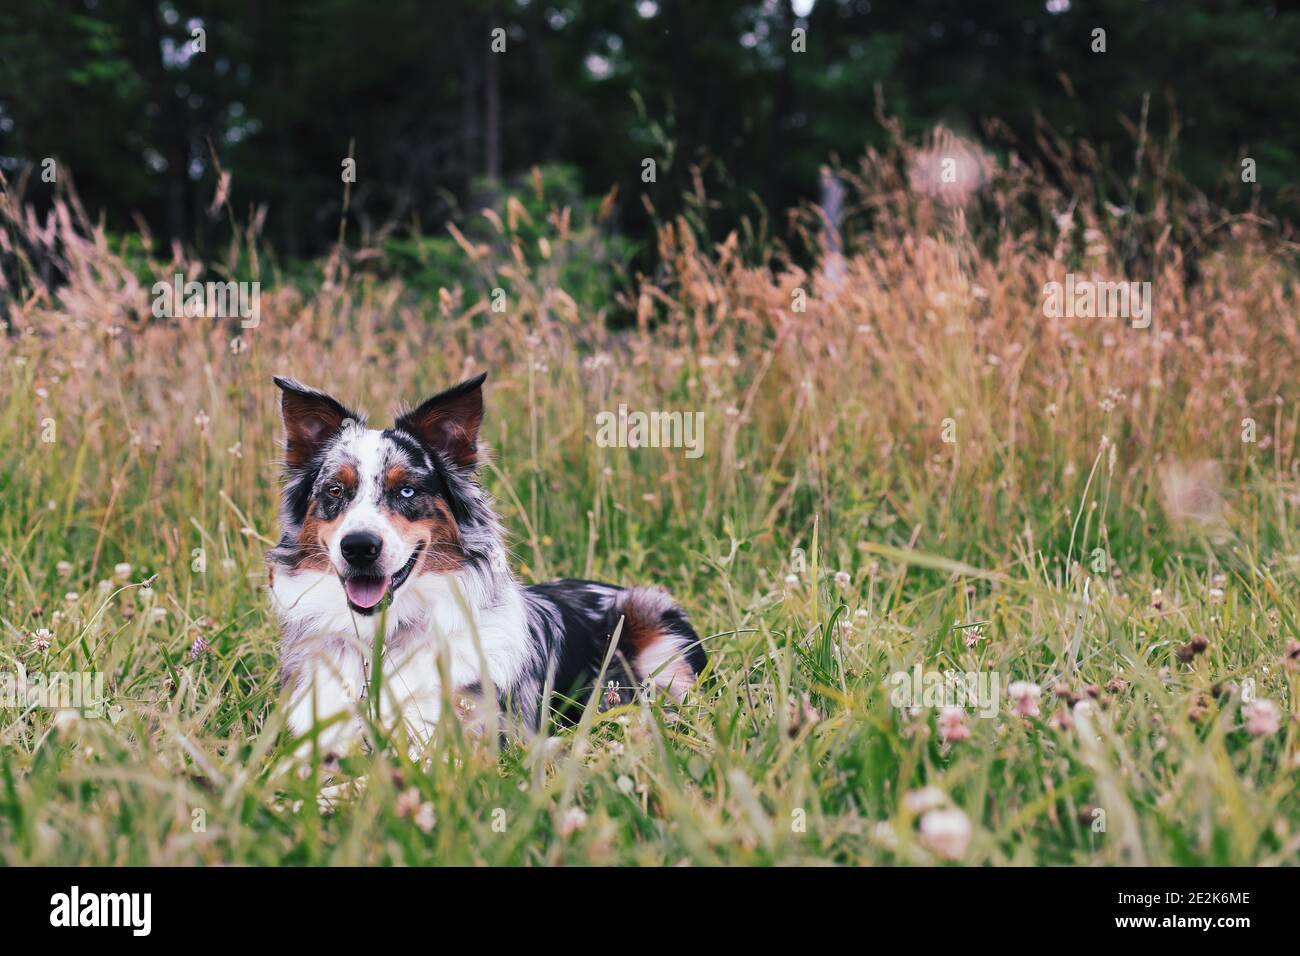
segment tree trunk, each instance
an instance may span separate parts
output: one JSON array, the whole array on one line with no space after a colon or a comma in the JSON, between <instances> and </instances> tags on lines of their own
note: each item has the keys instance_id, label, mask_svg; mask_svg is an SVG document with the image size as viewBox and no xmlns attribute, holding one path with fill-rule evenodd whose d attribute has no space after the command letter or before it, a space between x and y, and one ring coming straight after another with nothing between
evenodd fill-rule
<instances>
[{"instance_id":1,"label":"tree trunk","mask_svg":"<svg viewBox=\"0 0 1300 956\"><path fill-rule=\"evenodd\" d=\"M486 79L486 113L485 122L486 128L485 147L487 176L494 182L500 182L502 164L500 134L500 120L499 57L507 54L492 52L489 46L487 54Z\"/></svg>"}]
</instances>

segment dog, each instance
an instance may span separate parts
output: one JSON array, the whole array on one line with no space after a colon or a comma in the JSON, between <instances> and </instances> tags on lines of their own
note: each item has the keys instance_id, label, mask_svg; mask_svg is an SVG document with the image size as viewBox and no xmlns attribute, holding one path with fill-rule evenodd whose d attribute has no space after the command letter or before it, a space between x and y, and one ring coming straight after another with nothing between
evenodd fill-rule
<instances>
[{"instance_id":1,"label":"dog","mask_svg":"<svg viewBox=\"0 0 1300 956\"><path fill-rule=\"evenodd\" d=\"M630 702L641 683L679 700L705 667L706 655L686 615L663 590L568 579L523 587L510 570L502 527L489 495L477 480L485 372L400 413L391 428L376 430L334 398L289 378L278 377L285 439L280 543L268 552L272 603L281 631L282 677L290 691L288 725L302 739L318 726L318 744L327 756L339 757L364 737L361 702L376 687L382 724L405 727L414 753L428 741L448 699L484 701L490 691L507 725L524 734L536 731L547 718L546 693L582 704L595 689L603 706ZM379 645L379 680L370 671Z\"/></svg>"}]
</instances>

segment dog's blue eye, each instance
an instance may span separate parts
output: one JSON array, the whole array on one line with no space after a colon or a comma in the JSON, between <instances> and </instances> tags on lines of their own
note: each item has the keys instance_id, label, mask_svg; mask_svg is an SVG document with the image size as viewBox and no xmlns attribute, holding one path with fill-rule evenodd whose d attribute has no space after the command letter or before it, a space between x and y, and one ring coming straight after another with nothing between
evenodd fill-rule
<instances>
[{"instance_id":1,"label":"dog's blue eye","mask_svg":"<svg viewBox=\"0 0 1300 956\"><path fill-rule=\"evenodd\" d=\"M404 486L400 489L399 493L402 498L413 498L416 493L414 488L410 486Z\"/></svg>"}]
</instances>

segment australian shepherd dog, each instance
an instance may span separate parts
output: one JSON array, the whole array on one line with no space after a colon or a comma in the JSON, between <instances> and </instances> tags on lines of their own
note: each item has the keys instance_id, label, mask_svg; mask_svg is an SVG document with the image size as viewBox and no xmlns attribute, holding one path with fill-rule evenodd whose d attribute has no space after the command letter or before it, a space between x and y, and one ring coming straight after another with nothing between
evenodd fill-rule
<instances>
[{"instance_id":1,"label":"australian shepherd dog","mask_svg":"<svg viewBox=\"0 0 1300 956\"><path fill-rule=\"evenodd\" d=\"M628 703L638 686L680 698L705 666L706 656L685 614L663 590L568 579L523 587L510 570L501 526L489 496L477 481L485 375L478 375L399 415L391 429L369 429L364 418L325 393L278 376L286 441L280 542L269 553L273 605L282 631L281 666L290 693L289 728L303 739L318 726L321 752L339 756L363 736L363 699L372 693L382 725L405 728L411 747L424 746L447 701L484 700L489 691L512 726L527 734L549 717L544 701Z\"/></svg>"}]
</instances>

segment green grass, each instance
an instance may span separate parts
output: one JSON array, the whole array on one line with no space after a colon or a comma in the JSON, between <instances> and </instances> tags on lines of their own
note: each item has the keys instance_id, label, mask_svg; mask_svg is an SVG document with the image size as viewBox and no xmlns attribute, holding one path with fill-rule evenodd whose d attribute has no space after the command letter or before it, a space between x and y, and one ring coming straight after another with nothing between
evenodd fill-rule
<instances>
[{"instance_id":1,"label":"green grass","mask_svg":"<svg viewBox=\"0 0 1300 956\"><path fill-rule=\"evenodd\" d=\"M946 856L920 829L927 811L959 809L971 831L947 856L967 865L1291 864L1300 850L1296 676L1297 600L1297 317L1284 293L1296 280L1262 233L1203 259L1195 286L1153 262L1163 284L1153 330L1037 319L1039 278L1059 273L1060 236L1025 233L991 251L920 200L902 223L885 210L835 297L812 295L807 313L791 312L791 288L817 283L794 266L748 267L679 223L664 227L664 273L625 305L640 323L616 336L555 285L567 246L556 235L542 262L523 266L506 243L474 253L486 279L509 287L510 311L494 316L348 271L312 290L264 276L263 326L250 332L204 318L154 322L130 269L92 242L63 241L78 264L61 296L34 294L14 314L19 334L0 340L0 627L0 671L103 673L110 715L83 720L41 709L0 706L0 862L7 864L932 864ZM413 400L487 367L487 437L496 452L482 479L498 498L522 581L570 575L668 586L706 637L711 666L680 707L645 699L503 749L445 719L421 766L384 726L336 771L296 762L285 720L262 553L276 535L276 372L328 388L381 418L397 399ZM923 669L996 674L1002 690L994 717L966 716L969 739L943 742L935 709L895 707L891 675ZM706 453L596 448L593 414L619 405L705 412ZM1280 726L1252 733L1241 707L1248 694L1275 704ZM1041 686L1040 713L1019 715L1006 690L1015 681ZM1243 417L1259 421L1257 441L1241 441ZM1204 652L1178 654L1200 634Z\"/></svg>"},{"instance_id":2,"label":"green grass","mask_svg":"<svg viewBox=\"0 0 1300 956\"><path fill-rule=\"evenodd\" d=\"M702 686L670 715L654 701L589 715L579 726L501 753L448 720L431 748L431 767L418 768L377 728L375 753L350 759L334 781L365 778L325 811L315 797L320 780L295 769L279 703L274 627L257 581L263 575L258 535L240 534L241 514L213 494L206 524L144 495L138 477L128 477L114 508L207 542L208 567L190 573L187 548L171 563L125 536L105 536L98 575L89 575L88 547L105 513L75 505L76 466L27 483L9 474L4 518L6 658L34 671L97 670L109 675L113 719L58 721L45 712L5 711L0 856L7 863L177 864L923 863L931 861L904 800L909 791L934 785L973 822L965 863L1233 865L1292 861L1299 846L1294 724L1258 740L1243 731L1237 693L1213 694L1211 685L1254 679L1256 693L1294 709L1294 676L1277 652L1296 619L1294 559L1270 568L1255 556L1256 541L1235 539L1220 596L1211 597L1211 550L1189 547L1167 573L1094 574L1086 610L1078 587L1060 587L1039 555L1003 553L980 569L842 534L849 517L819 525L802 573L788 586L784 549L754 548L748 535L719 540L690 514L631 517L638 507L582 480L534 476L540 498L567 501L553 518L541 507L537 560L551 573L583 573L584 530L568 512L612 508L627 512L627 526L597 548L596 576L668 582L706 635L712 663ZM1102 693L1095 715L1097 745L1048 720L1058 705L1045 688L1040 717L1015 717L1005 699L996 718L968 718L971 739L942 746L931 710L914 715L891 706L888 676L919 661L931 669L996 672L1003 682L1066 680L1076 691L1123 676L1127 689ZM120 559L132 562L131 581L159 572L152 590L95 582ZM1172 653L1196 632L1209 638L1208 650L1187 665ZM48 651L33 649L26 636L61 611ZM1070 671L1068 646L1082 611L1079 671ZM947 538L977 542L981 529L952 523ZM1125 542L1139 568L1152 548L1136 539ZM515 492L501 498L525 497L531 483L503 475ZM1103 808L1106 832L1094 832L1090 807ZM1198 696L1207 707L1197 723L1185 715ZM975 647L963 640L972 622L982 622ZM190 646L201 635L210 648L191 660ZM1055 502L1043 502L1043 524L1052 525Z\"/></svg>"}]
</instances>

